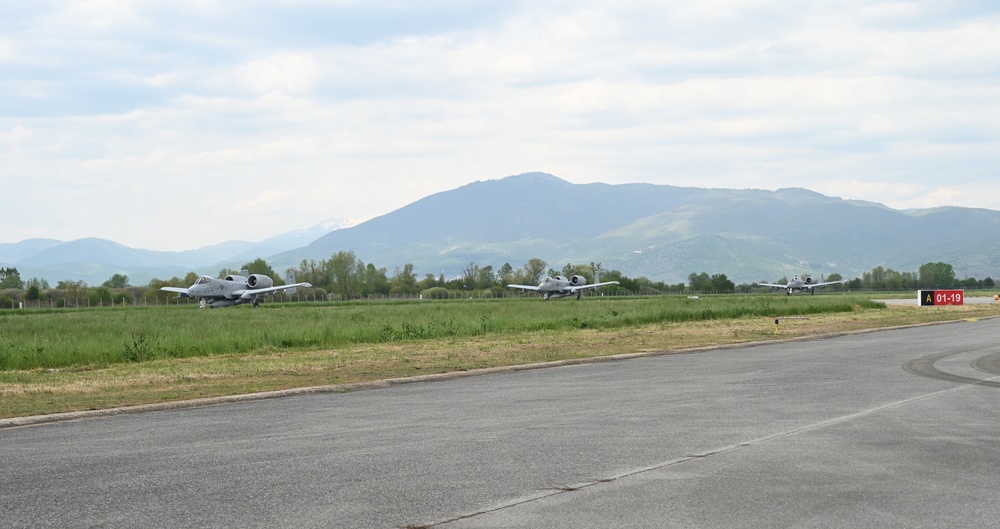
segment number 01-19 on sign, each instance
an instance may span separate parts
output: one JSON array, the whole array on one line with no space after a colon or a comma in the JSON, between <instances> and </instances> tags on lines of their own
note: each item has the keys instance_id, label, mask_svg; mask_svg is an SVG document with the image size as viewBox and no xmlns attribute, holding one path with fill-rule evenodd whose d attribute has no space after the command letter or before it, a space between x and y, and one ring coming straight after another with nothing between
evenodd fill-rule
<instances>
[{"instance_id":1,"label":"number 01-19 on sign","mask_svg":"<svg viewBox=\"0 0 1000 529\"><path fill-rule=\"evenodd\" d=\"M964 290L920 290L918 293L919 305L924 306L964 305Z\"/></svg>"}]
</instances>

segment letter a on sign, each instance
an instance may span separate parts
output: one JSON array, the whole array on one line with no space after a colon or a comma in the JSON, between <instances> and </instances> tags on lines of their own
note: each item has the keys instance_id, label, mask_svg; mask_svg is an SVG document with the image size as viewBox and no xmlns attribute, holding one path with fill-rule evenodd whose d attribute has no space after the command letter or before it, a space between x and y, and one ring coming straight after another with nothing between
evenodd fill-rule
<instances>
[{"instance_id":1,"label":"letter a on sign","mask_svg":"<svg viewBox=\"0 0 1000 529\"><path fill-rule=\"evenodd\" d=\"M935 290L918 290L918 301L920 306L931 306L935 305Z\"/></svg>"}]
</instances>

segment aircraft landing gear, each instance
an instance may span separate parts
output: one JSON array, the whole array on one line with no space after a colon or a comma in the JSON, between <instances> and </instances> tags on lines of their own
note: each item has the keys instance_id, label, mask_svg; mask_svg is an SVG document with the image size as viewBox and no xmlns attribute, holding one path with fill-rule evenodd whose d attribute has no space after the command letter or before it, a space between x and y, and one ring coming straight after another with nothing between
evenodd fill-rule
<instances>
[{"instance_id":1,"label":"aircraft landing gear","mask_svg":"<svg viewBox=\"0 0 1000 529\"><path fill-rule=\"evenodd\" d=\"M579 301L581 299L582 293L583 292L577 292L576 297L577 301Z\"/></svg>"},{"instance_id":2,"label":"aircraft landing gear","mask_svg":"<svg viewBox=\"0 0 1000 529\"><path fill-rule=\"evenodd\" d=\"M255 309L259 308L259 300L254 300L253 303L253 308Z\"/></svg>"}]
</instances>

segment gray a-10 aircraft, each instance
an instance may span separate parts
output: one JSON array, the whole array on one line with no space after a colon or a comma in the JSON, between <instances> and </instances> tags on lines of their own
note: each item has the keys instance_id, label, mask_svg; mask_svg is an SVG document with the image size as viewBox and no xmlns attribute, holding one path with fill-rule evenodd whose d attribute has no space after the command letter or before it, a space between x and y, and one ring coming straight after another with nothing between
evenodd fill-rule
<instances>
[{"instance_id":1,"label":"gray a-10 aircraft","mask_svg":"<svg viewBox=\"0 0 1000 529\"><path fill-rule=\"evenodd\" d=\"M808 291L814 295L816 288L834 284L844 284L847 280L817 283L812 283L812 278L808 277L802 279L795 277L786 284L757 283L758 285L770 287L773 289L782 289L787 291L787 295L790 295L794 292L799 292Z\"/></svg>"},{"instance_id":2,"label":"gray a-10 aircraft","mask_svg":"<svg viewBox=\"0 0 1000 529\"><path fill-rule=\"evenodd\" d=\"M296 286L311 287L310 283L294 283L294 275L292 269L286 271L286 285L280 286L273 286L273 281L271 277L261 274L250 274L244 269L240 275L229 275L222 279L218 279L203 275L194 284L187 288L169 287L162 287L160 290L178 293L181 298L187 297L199 299L200 303L199 308L203 308L207 305L211 308L225 307L248 303L252 303L254 308L258 307L261 300L279 291L284 291L289 294L295 292Z\"/></svg>"},{"instance_id":3,"label":"gray a-10 aircraft","mask_svg":"<svg viewBox=\"0 0 1000 529\"><path fill-rule=\"evenodd\" d=\"M595 289L605 285L621 284L617 281L606 282L591 284L587 284L587 280L581 276L575 275L568 279L562 276L550 277L546 277L538 286L510 284L506 286L509 288L516 288L524 290L536 291L543 294L543 301L575 295L578 301L584 291L590 289Z\"/></svg>"}]
</instances>

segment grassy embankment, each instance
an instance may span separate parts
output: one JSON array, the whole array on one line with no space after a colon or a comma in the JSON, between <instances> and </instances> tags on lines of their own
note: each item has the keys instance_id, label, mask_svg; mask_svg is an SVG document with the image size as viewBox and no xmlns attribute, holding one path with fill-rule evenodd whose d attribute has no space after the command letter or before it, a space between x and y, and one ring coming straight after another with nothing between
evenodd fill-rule
<instances>
[{"instance_id":1,"label":"grassy embankment","mask_svg":"<svg viewBox=\"0 0 1000 529\"><path fill-rule=\"evenodd\" d=\"M668 351L722 344L742 343L903 324L988 316L1000 311L991 305L942 308L887 307L864 296L830 295L809 296L733 295L702 297L594 298L543 303L539 299L263 305L259 311L243 307L203 311L190 307L140 307L14 311L0 312L0 417L13 417L318 385L340 384L472 369L648 351ZM773 319L784 318L777 333Z\"/></svg>"}]
</instances>

